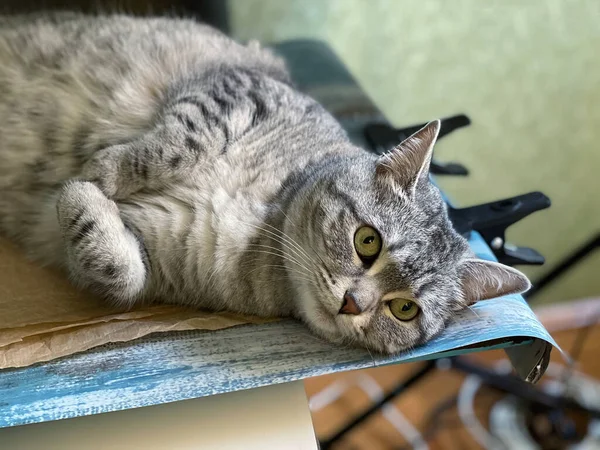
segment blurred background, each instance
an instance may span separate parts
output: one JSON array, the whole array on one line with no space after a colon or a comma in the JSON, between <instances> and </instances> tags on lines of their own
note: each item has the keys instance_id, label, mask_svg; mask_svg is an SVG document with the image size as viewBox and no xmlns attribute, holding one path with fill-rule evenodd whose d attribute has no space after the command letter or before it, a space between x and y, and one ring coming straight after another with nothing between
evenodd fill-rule
<instances>
[{"instance_id":1,"label":"blurred background","mask_svg":"<svg viewBox=\"0 0 600 450\"><path fill-rule=\"evenodd\" d=\"M472 120L472 126L443 139L436 148L436 156L446 161L459 161L470 169L469 177L439 177L438 182L458 207L468 206L539 190L552 199L552 206L508 228L507 241L534 248L546 257L546 265L517 267L536 281L549 273L578 248L591 240L600 230L600 78L600 2L596 0L548 0L544 1L492 0L484 2L473 0L212 0L151 1L3 0L1 6L13 12L44 8L75 8L87 11L117 9L138 14L194 14L242 40L257 39L268 45L301 38L325 41L390 123L399 127L465 112ZM463 397L473 378L442 367L331 445L340 449L387 449L400 448L463 449L496 448L585 449L600 448L599 424L584 413L567 416L555 410L556 420L531 414L532 406L483 385L467 404ZM532 307L560 345L578 359L573 369L565 374L563 359L554 352L551 368L541 384L549 392L572 392L572 398L584 397L596 409L600 403L600 390L596 381L600 376L600 329L595 325L600 303L600 252L594 251L532 297ZM317 436L324 442L420 366L413 363L309 379L305 383ZM469 359L487 367L496 367L506 356L501 352L485 352ZM307 65L302 69L318 77L320 67ZM488 433L491 429L508 437L502 442ZM582 436L596 436L597 440L582 440ZM470 404L471 414L465 415L464 408ZM537 436L528 442L523 436Z\"/></svg>"}]
</instances>

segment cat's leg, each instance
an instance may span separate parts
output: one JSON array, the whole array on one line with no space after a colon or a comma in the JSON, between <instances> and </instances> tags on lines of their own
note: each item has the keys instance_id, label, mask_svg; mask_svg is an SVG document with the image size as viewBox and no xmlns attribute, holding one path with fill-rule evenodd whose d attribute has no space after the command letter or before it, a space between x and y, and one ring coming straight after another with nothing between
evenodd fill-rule
<instances>
[{"instance_id":1,"label":"cat's leg","mask_svg":"<svg viewBox=\"0 0 600 450\"><path fill-rule=\"evenodd\" d=\"M229 142L231 131L224 118L220 119L217 112L208 107L211 103L199 97L185 97L171 105L164 113L160 123L151 131L142 137L127 144L113 146L97 151L83 168L83 178L96 183L109 198L122 199L126 198L132 193L144 188L159 188L177 179L188 177L195 170L202 167L210 158L224 153Z\"/></svg>"},{"instance_id":2,"label":"cat's leg","mask_svg":"<svg viewBox=\"0 0 600 450\"><path fill-rule=\"evenodd\" d=\"M57 204L58 219L66 251L68 269L73 280L76 284L126 306L132 305L144 289L148 276L147 259L144 247L138 239L122 221L116 204L102 193L98 187L88 182L75 181L65 184Z\"/></svg>"}]
</instances>

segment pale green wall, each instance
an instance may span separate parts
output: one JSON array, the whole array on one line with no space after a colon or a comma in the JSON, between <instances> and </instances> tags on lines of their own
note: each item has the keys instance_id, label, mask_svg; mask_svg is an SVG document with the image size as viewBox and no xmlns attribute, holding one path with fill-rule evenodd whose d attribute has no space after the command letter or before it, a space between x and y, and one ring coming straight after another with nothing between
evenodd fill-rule
<instances>
[{"instance_id":1,"label":"pale green wall","mask_svg":"<svg viewBox=\"0 0 600 450\"><path fill-rule=\"evenodd\" d=\"M441 141L437 153L440 159L462 161L473 173L468 179L443 179L443 187L462 205L488 201L536 190L545 192L554 201L551 209L534 215L511 229L508 240L537 248L548 258L547 266L524 270L534 279L600 227L600 24L600 1L436 0L230 0L232 26L236 36L242 39L257 38L267 42L299 37L314 37L327 40L367 91L392 121L400 126L460 112L468 113L474 121L473 127ZM600 295L600 253L544 294L541 302Z\"/></svg>"}]
</instances>

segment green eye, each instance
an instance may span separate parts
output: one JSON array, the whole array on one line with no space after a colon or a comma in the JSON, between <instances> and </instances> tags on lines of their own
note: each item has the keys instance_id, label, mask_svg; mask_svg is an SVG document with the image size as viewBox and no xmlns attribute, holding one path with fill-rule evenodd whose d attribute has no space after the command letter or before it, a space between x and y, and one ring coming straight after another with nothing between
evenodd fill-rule
<instances>
[{"instance_id":1,"label":"green eye","mask_svg":"<svg viewBox=\"0 0 600 450\"><path fill-rule=\"evenodd\" d=\"M357 253L361 259L361 260L369 262L375 259L380 252L382 244L381 239L377 231L371 227L367 226L363 226L356 231L354 238L354 245Z\"/></svg>"},{"instance_id":2,"label":"green eye","mask_svg":"<svg viewBox=\"0 0 600 450\"><path fill-rule=\"evenodd\" d=\"M403 299L395 299L390 301L389 306L391 313L398 319L402 321L409 321L415 318L419 311L419 308L415 302L409 300Z\"/></svg>"}]
</instances>

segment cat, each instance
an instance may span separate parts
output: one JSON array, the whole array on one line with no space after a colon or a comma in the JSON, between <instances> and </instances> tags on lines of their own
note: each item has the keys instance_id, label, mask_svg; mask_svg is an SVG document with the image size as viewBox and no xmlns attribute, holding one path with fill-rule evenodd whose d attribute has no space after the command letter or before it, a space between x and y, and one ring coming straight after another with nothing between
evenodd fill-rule
<instances>
[{"instance_id":1,"label":"cat","mask_svg":"<svg viewBox=\"0 0 600 450\"><path fill-rule=\"evenodd\" d=\"M282 59L253 41L244 46L212 28L187 19L130 17L125 15L88 16L73 13L8 16L0 17L0 232L20 245L31 259L66 270L75 285L125 307L157 301L260 316L293 317L303 321L313 332L331 342L364 347L379 353L395 353L423 343L439 333L457 312L478 301L527 290L531 284L521 272L501 264L477 259L464 239L453 230L440 191L429 181L429 165L441 122L434 120L385 155L379 157L353 145L340 125L319 103L296 89Z\"/></svg>"}]
</instances>

